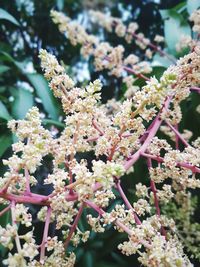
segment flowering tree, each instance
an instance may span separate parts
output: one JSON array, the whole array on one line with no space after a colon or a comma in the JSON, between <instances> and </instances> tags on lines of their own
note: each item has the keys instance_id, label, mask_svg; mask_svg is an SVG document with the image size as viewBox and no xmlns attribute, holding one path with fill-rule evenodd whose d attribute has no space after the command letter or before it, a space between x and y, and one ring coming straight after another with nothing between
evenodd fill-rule
<instances>
[{"instance_id":1,"label":"flowering tree","mask_svg":"<svg viewBox=\"0 0 200 267\"><path fill-rule=\"evenodd\" d=\"M189 221L193 210L191 199L192 189L200 188L200 182L198 178L200 161L199 138L190 143L191 132L185 130L182 134L178 129L183 115L179 104L189 96L200 92L200 48L199 44L200 24L200 13L198 9L189 17L193 24L193 38L184 35L176 46L177 51L187 48L190 52L178 60L160 47L159 43L165 40L162 36L156 35L153 43L138 31L138 24L133 22L126 26L121 19L91 10L90 15L93 21L110 32L114 31L117 36L130 43L134 40L140 49L144 51L145 59L133 54L125 55L125 48L121 45L114 47L90 34L79 24L60 12L52 11L51 16L55 24L74 46L80 45L82 57L92 58L97 71L105 69L112 75L123 79L127 89L123 99L119 100L112 99L105 104L101 102L102 82L98 79L81 88L76 87L74 82L66 73L64 66L58 62L55 56L42 49L39 56L44 74L55 97L60 99L65 116L65 128L58 136L43 127L38 108L34 107L30 109L24 120L10 120L7 125L17 137L17 142L12 146L13 154L9 159L2 162L9 168L0 181L0 200L5 206L0 215L11 212L11 222L0 228L0 243L10 251L3 263L7 266L74 266L76 258L75 254L69 250L69 244L76 246L88 240L91 231L102 233L111 225L119 232L125 232L128 238L117 246L126 256L138 254L138 261L144 266L193 266L188 256L199 256L197 245L200 238L196 233L199 229L199 224ZM134 166L140 158L145 159L149 174L148 185L140 183L136 185L137 200L131 204L121 184L126 174L134 171ZM52 156L53 168L43 182L52 188L48 195L34 193L31 188L38 183L35 174L47 155ZM159 79L150 76L152 69L151 57L156 53L172 63ZM40 244L36 242L32 216L27 204L37 205L41 207L37 217L44 225L42 240ZM81 231L78 224L86 209L86 218L91 230ZM117 195L123 202L110 207ZM188 221L183 224L181 215L188 213ZM50 235L49 228L51 224L55 224L55 232ZM137 80L145 80L145 85L141 87L137 85ZM22 235L19 230L21 224L27 229ZM93 154L92 162L86 155L86 151ZM162 132L166 138L159 138L158 131ZM169 201L172 207L168 209ZM191 231L191 237L187 234Z\"/></svg>"}]
</instances>

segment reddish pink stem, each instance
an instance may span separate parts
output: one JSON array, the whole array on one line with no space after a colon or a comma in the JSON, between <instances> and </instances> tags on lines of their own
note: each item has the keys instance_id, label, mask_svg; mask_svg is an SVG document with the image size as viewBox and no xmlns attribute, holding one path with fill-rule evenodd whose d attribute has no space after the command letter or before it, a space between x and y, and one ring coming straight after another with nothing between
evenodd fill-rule
<instances>
[{"instance_id":1,"label":"reddish pink stem","mask_svg":"<svg viewBox=\"0 0 200 267\"><path fill-rule=\"evenodd\" d=\"M171 62L175 64L176 62L177 61L173 58L171 56L161 49L156 45L150 42L146 45L152 48L153 50L157 51L160 55L165 57L169 59ZM138 34L134 33L132 33L133 38L134 37L141 42L144 43L144 39L138 36Z\"/></svg>"},{"instance_id":2,"label":"reddish pink stem","mask_svg":"<svg viewBox=\"0 0 200 267\"><path fill-rule=\"evenodd\" d=\"M122 68L129 73L134 74L136 77L141 78L147 81L150 80L149 78L141 73L136 72L134 69L127 67L129 66L123 65ZM110 62L111 61L107 55L104 59Z\"/></svg>"},{"instance_id":3,"label":"reddish pink stem","mask_svg":"<svg viewBox=\"0 0 200 267\"><path fill-rule=\"evenodd\" d=\"M96 211L97 211L100 216L103 216L105 213L103 209L102 209L94 203L88 200L86 200L85 203L90 207ZM132 231L130 229L117 219L114 222L114 224L121 228L123 230L129 235L132 235Z\"/></svg>"},{"instance_id":4,"label":"reddish pink stem","mask_svg":"<svg viewBox=\"0 0 200 267\"><path fill-rule=\"evenodd\" d=\"M104 135L103 129L102 131L101 129L98 125L96 121L93 119L92 122L93 127L101 134L99 135Z\"/></svg>"},{"instance_id":5,"label":"reddish pink stem","mask_svg":"<svg viewBox=\"0 0 200 267\"><path fill-rule=\"evenodd\" d=\"M84 209L84 202L79 209L79 210L74 221L73 225L71 227L70 231L66 240L64 243L64 246L66 250L73 234L75 231L78 224L80 218Z\"/></svg>"},{"instance_id":6,"label":"reddish pink stem","mask_svg":"<svg viewBox=\"0 0 200 267\"><path fill-rule=\"evenodd\" d=\"M98 137L91 137L86 139L87 142L91 142L96 141L98 140L100 136L96 136Z\"/></svg>"},{"instance_id":7,"label":"reddish pink stem","mask_svg":"<svg viewBox=\"0 0 200 267\"><path fill-rule=\"evenodd\" d=\"M123 66L123 69L127 71L128 73L132 73L133 74L139 78L146 80L144 81L149 81L150 79L146 76L141 73L139 73L133 70L133 69L126 66Z\"/></svg>"},{"instance_id":8,"label":"reddish pink stem","mask_svg":"<svg viewBox=\"0 0 200 267\"><path fill-rule=\"evenodd\" d=\"M11 204L10 204L1 211L0 212L0 217L9 210L10 210L11 206Z\"/></svg>"},{"instance_id":9,"label":"reddish pink stem","mask_svg":"<svg viewBox=\"0 0 200 267\"><path fill-rule=\"evenodd\" d=\"M200 94L200 88L198 87L191 87L190 90L193 91L194 91Z\"/></svg>"},{"instance_id":10,"label":"reddish pink stem","mask_svg":"<svg viewBox=\"0 0 200 267\"><path fill-rule=\"evenodd\" d=\"M117 185L117 189L121 196L124 201L124 202L128 209L130 209L132 211L136 224L139 225L141 224L141 222L139 218L135 212L132 206L128 200L122 189L121 184L120 186L120 182L118 182Z\"/></svg>"},{"instance_id":11,"label":"reddish pink stem","mask_svg":"<svg viewBox=\"0 0 200 267\"><path fill-rule=\"evenodd\" d=\"M159 201L156 193L157 191L155 184L155 183L151 178L150 182L150 186L154 196L154 202L156 210L156 214L160 217L161 213L160 212ZM150 158L147 158L147 162L148 168L149 170L152 166L152 163Z\"/></svg>"},{"instance_id":12,"label":"reddish pink stem","mask_svg":"<svg viewBox=\"0 0 200 267\"><path fill-rule=\"evenodd\" d=\"M92 137L86 139L87 142L97 141L101 135L100 136ZM121 137L126 138L131 136L134 134L129 133L125 133L121 135Z\"/></svg>"},{"instance_id":13,"label":"reddish pink stem","mask_svg":"<svg viewBox=\"0 0 200 267\"><path fill-rule=\"evenodd\" d=\"M139 158L142 153L144 153L147 148L151 142L153 137L155 136L159 128L162 123L162 121L160 117L161 114L164 109L168 109L169 103L170 105L171 97L167 97L163 106L157 117L156 117L152 123L152 127L149 127L150 129L148 133L147 137L144 142L143 144L137 152L131 156L131 158L127 161L126 161L124 165L126 171L127 170L139 159Z\"/></svg>"},{"instance_id":14,"label":"reddish pink stem","mask_svg":"<svg viewBox=\"0 0 200 267\"><path fill-rule=\"evenodd\" d=\"M94 203L88 200L86 200L84 201L86 205L87 205L96 211L97 211L98 214L102 216L104 213L105 213L103 209L98 206Z\"/></svg>"},{"instance_id":15,"label":"reddish pink stem","mask_svg":"<svg viewBox=\"0 0 200 267\"><path fill-rule=\"evenodd\" d=\"M156 209L156 213L159 218L160 218L161 214L159 204L159 200L157 195L157 191L155 183L151 178L150 181L150 186L154 196L154 204ZM148 168L149 170L152 166L152 163L150 158L147 158L147 162ZM161 232L163 236L165 236L166 239L166 232L163 226L161 224Z\"/></svg>"},{"instance_id":16,"label":"reddish pink stem","mask_svg":"<svg viewBox=\"0 0 200 267\"><path fill-rule=\"evenodd\" d=\"M24 173L25 171L26 185L26 193L30 193L30 176L28 171L26 167L25 169Z\"/></svg>"},{"instance_id":17,"label":"reddish pink stem","mask_svg":"<svg viewBox=\"0 0 200 267\"><path fill-rule=\"evenodd\" d=\"M188 142L184 139L179 131L174 127L166 120L165 122L170 129L175 133L177 139L177 136L179 140L180 139L185 146L188 147L189 146Z\"/></svg>"},{"instance_id":18,"label":"reddish pink stem","mask_svg":"<svg viewBox=\"0 0 200 267\"><path fill-rule=\"evenodd\" d=\"M197 167L188 163L182 162L178 162L176 165L176 166L181 167L183 167L189 169L194 173L200 173L200 168ZM164 162L164 158L163 158L159 156L152 155L147 153L142 153L141 155L147 158L149 158L157 161L158 162Z\"/></svg>"},{"instance_id":19,"label":"reddish pink stem","mask_svg":"<svg viewBox=\"0 0 200 267\"><path fill-rule=\"evenodd\" d=\"M175 144L176 150L179 150L179 137L176 133L175 135ZM174 128L175 128L177 132L179 132L178 129L178 124L176 124Z\"/></svg>"},{"instance_id":20,"label":"reddish pink stem","mask_svg":"<svg viewBox=\"0 0 200 267\"><path fill-rule=\"evenodd\" d=\"M49 205L48 198L48 196L39 195L35 194L27 195L29 196L23 195L17 195L10 193L4 193L0 192L0 198L6 199L10 201L13 201L17 203L29 203L39 205Z\"/></svg>"},{"instance_id":21,"label":"reddish pink stem","mask_svg":"<svg viewBox=\"0 0 200 267\"><path fill-rule=\"evenodd\" d=\"M156 185L155 187L155 183L152 179L150 182L150 186L154 196L154 202L156 209L156 213L160 218L161 213L160 212L159 203L156 192L157 192Z\"/></svg>"},{"instance_id":22,"label":"reddish pink stem","mask_svg":"<svg viewBox=\"0 0 200 267\"><path fill-rule=\"evenodd\" d=\"M113 224L114 224L120 228L130 236L133 234L132 230L130 229L125 225L118 219L117 219L115 220L114 220ZM105 213L104 210L99 207L94 203L88 200L86 200L85 203L90 207L96 211L99 215L103 217L104 213ZM143 240L139 240L139 243L143 244L146 248L151 249L151 246L147 241Z\"/></svg>"},{"instance_id":23,"label":"reddish pink stem","mask_svg":"<svg viewBox=\"0 0 200 267\"><path fill-rule=\"evenodd\" d=\"M40 246L40 262L43 263L44 263L45 251L45 247L47 242L49 227L51 214L52 210L51 207L48 207L47 214L46 218L45 225L44 229L42 242Z\"/></svg>"},{"instance_id":24,"label":"reddish pink stem","mask_svg":"<svg viewBox=\"0 0 200 267\"><path fill-rule=\"evenodd\" d=\"M64 164L67 166L68 166L68 171L70 180L69 178L69 184L72 184L73 182L73 176L72 172L71 167L67 165L67 163ZM69 192L70 195L73 195L74 193L73 189L70 189Z\"/></svg>"},{"instance_id":25,"label":"reddish pink stem","mask_svg":"<svg viewBox=\"0 0 200 267\"><path fill-rule=\"evenodd\" d=\"M182 167L189 169L194 173L200 173L200 168L197 167L188 163L182 162L183 163L179 162L181 163L177 163L177 166Z\"/></svg>"}]
</instances>

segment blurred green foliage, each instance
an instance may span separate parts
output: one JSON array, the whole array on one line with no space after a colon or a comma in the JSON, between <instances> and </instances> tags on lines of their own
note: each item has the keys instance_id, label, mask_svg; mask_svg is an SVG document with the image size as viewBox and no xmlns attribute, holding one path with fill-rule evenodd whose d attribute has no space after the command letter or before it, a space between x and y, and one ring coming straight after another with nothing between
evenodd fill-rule
<instances>
[{"instance_id":1,"label":"blurred green foliage","mask_svg":"<svg viewBox=\"0 0 200 267\"><path fill-rule=\"evenodd\" d=\"M39 65L38 52L40 48L44 48L53 53L61 60L69 73L81 84L86 84L89 77L92 81L99 76L102 80L104 85L102 95L103 103L112 97L121 98L126 89L121 80L110 76L104 71L97 73L95 72L91 61L87 62L82 59L79 53L79 47L73 47L52 22L49 15L51 9L62 11L73 18L77 18L82 24L87 26L90 22L86 11L90 8L110 11L113 16L122 17L125 22L135 21L139 23L142 32L151 39L157 34L165 35L167 47L166 51L176 57L182 56L175 51L175 43L179 41L182 34L192 34L188 16L192 11L200 5L199 0L177 1L143 1L135 0L115 1L91 0L45 0L41 1L37 0L10 0L6 1L0 0L0 157L7 158L11 152L11 145L15 139L8 130L6 124L12 118L19 119L23 118L30 107L34 105L38 106L44 118L44 124L53 130L56 126L61 131L63 127L62 120L63 115L58 101L53 97L43 76ZM77 266L92 267L119 267L138 266L135 256L127 257L120 254L117 249L117 244L126 237L122 234L117 234L110 228L106 233L98 235L92 234L88 243L84 244L76 249L77 259ZM194 93L182 104L184 117L179 128L192 130L195 139L199 133L200 118L195 110L200 100L200 96ZM131 203L135 199L134 190L136 182L142 181L148 184L147 169L144 161L140 160L136 165L134 174L127 176L123 181L123 187ZM109 34L95 26L89 25L89 30L101 35L114 46L120 43L125 46L127 55L133 51L142 58L142 51L138 49L134 43L128 45L121 39L117 38L115 34ZM165 69L169 66L169 61L155 54L153 64L153 75L160 77ZM46 168L38 170L41 187L33 190L45 190L42 186L42 181L48 171L48 163ZM44 225L35 219L35 227L37 234L41 233ZM85 222L86 211L78 227L86 230L88 226ZM9 215L1 217L0 224L5 224L9 219ZM0 246L0 260L8 252ZM0 162L0 176L5 171L4 167ZM31 207L34 216L37 212L37 208ZM120 198L115 201L120 202Z\"/></svg>"}]
</instances>

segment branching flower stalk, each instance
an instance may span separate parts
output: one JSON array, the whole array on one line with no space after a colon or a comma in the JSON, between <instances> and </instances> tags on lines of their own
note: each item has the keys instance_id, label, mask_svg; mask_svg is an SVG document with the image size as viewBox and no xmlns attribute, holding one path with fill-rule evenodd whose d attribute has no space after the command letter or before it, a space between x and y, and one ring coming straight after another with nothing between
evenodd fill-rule
<instances>
[{"instance_id":1,"label":"branching flower stalk","mask_svg":"<svg viewBox=\"0 0 200 267\"><path fill-rule=\"evenodd\" d=\"M136 33L137 29L138 30L139 26L136 22L132 22L126 27L123 22L119 18L113 17L110 16L98 11L95 11L91 10L90 13L92 17L92 21L99 24L101 26L110 32L114 29L115 33L120 37L124 37L129 44L132 40L136 40L136 44L142 49L149 47L154 51L158 52L160 55L165 57L169 59L172 63L176 62L174 58L170 55L161 49L156 43L152 43L149 39L145 37L143 33ZM156 35L154 39L155 42L160 43L164 42L164 37L157 35ZM149 51L145 54L150 56L148 57L152 57L152 53Z\"/></svg>"},{"instance_id":2,"label":"branching flower stalk","mask_svg":"<svg viewBox=\"0 0 200 267\"><path fill-rule=\"evenodd\" d=\"M61 13L56 11L52 11L51 14L54 23L58 24L59 30L67 36L72 44L73 45L82 44L81 53L86 59L89 56L94 56L95 60L94 63L96 70L108 69L113 76L121 77L124 70L130 74L134 74L137 78L141 78L148 81L149 79L145 74L150 73L152 69L147 61L139 62L139 58L133 54L129 55L127 58L123 59L124 48L120 44L116 47L112 47L109 43L105 42L100 42L97 37L93 35L89 35L83 27L78 23L73 21L68 17Z\"/></svg>"},{"instance_id":3,"label":"branching flower stalk","mask_svg":"<svg viewBox=\"0 0 200 267\"><path fill-rule=\"evenodd\" d=\"M134 218L136 224L140 225L141 223L140 219L139 218L135 212L132 206L128 200L123 190L122 189L121 184L120 186L120 181L118 181L116 186L118 191L120 194L124 202L128 209L130 209L132 211Z\"/></svg>"},{"instance_id":4,"label":"branching flower stalk","mask_svg":"<svg viewBox=\"0 0 200 267\"><path fill-rule=\"evenodd\" d=\"M40 262L43 264L44 263L45 249L47 243L48 233L50 221L51 213L51 207L48 207L46 218L45 225L44 229L42 242L40 246Z\"/></svg>"},{"instance_id":5,"label":"branching flower stalk","mask_svg":"<svg viewBox=\"0 0 200 267\"><path fill-rule=\"evenodd\" d=\"M148 64L141 64L134 54L130 55L124 60L122 47L113 48L107 43L101 43L95 36L87 34L83 28L62 14L54 11L51 14L60 31L67 34L73 45L82 44L82 53L86 55L94 55L97 69L101 70L105 68L118 77L122 77L122 70L129 68L124 65L132 65L134 74L146 80L146 84L141 88L137 88L131 96L122 101L115 102L115 107L111 112L106 104L101 104L101 93L102 85L99 78L83 88L78 88L59 63L55 56L42 49L39 56L44 74L55 97L60 99L65 116L65 127L58 137L53 136L50 131L43 127L38 108L32 107L24 120L10 120L8 126L19 140L12 146L13 155L3 162L8 168L3 177L0 178L0 198L4 208L0 213L0 217L11 211L12 222L4 227L0 226L0 242L9 252L3 263L7 266L26 266L30 267L49 266L63 266L74 267L76 255L69 251L69 246L76 246L88 240L90 231L104 232L111 223L118 232L127 233L127 240L117 246L126 255L138 254L138 260L143 266L158 267L174 266L181 267L193 266L189 259L185 254L176 223L176 218L164 215L163 210L167 203L171 202L178 206L186 202L192 190L200 188L200 182L197 175L200 171L200 137L191 143L178 129L182 116L180 105L194 91L198 91L200 83L200 48L197 44L192 52L180 59L166 70L160 79L143 77L143 73L149 73ZM137 183L135 191L138 200L131 203L120 185L126 177L126 173L132 171L139 158L146 158L150 181L148 185ZM34 186L37 185L36 172L43 163L43 158L49 155L53 158L52 169L43 181L44 185L51 185L52 191L47 195L33 193ZM36 243L34 224L29 208L30 204L41 206L36 219L45 223L41 245ZM158 133L161 129L167 134L172 134L174 143L169 144L166 139L158 139ZM119 20L115 26L121 31L132 36L134 32L128 32ZM88 229L79 229L79 220L84 217L88 224ZM110 206L116 197L121 197L121 204L117 204L109 211ZM85 156L87 152L92 152L94 156L92 162ZM21 236L19 225L23 225L26 233ZM51 234L50 223L55 224L55 231ZM184 146L183 150L179 150L179 140ZM97 217L93 216L91 210L97 212ZM141 40L144 47L144 36ZM129 80L127 84L132 88Z\"/></svg>"}]
</instances>

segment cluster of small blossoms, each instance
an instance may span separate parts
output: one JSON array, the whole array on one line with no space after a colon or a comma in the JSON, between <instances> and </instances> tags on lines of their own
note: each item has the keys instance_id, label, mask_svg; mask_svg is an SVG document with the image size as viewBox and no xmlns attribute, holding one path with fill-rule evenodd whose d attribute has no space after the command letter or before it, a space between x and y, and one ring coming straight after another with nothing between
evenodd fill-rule
<instances>
[{"instance_id":1,"label":"cluster of small blossoms","mask_svg":"<svg viewBox=\"0 0 200 267\"><path fill-rule=\"evenodd\" d=\"M189 213L192 209L183 205L189 198L191 190L199 188L200 159L199 138L189 145L187 137L179 132L178 125L182 117L180 103L189 96L191 89L200 85L200 48L196 45L192 52L179 60L165 71L160 80L151 77L142 88L133 85L135 80L131 75L124 78L128 89L125 101L110 101L102 106L101 99L102 83L98 79L83 88L76 87L74 82L65 72L64 67L60 65L55 56L44 50L40 51L41 66L55 97L60 98L65 116L65 127L59 136L54 136L41 125L39 110L33 106L24 120L10 121L8 126L19 140L13 145L13 156L2 162L9 167L4 176L0 178L0 199L5 208L0 212L0 216L7 212L11 212L11 222L4 227L0 227L0 242L9 251L3 264L11 267L18 266L40 267L45 266L63 266L73 267L75 263L75 253L66 254L69 243L75 246L88 240L90 231L78 229L78 223L85 209L87 213L87 220L93 232L104 232L109 224L113 224L115 229L128 235L128 239L118 246L124 255L139 254L138 260L143 266L154 267L176 266L181 267L193 266L184 253L179 233L183 228L185 236L191 224L180 226L180 218L162 214L162 210L171 202L181 206ZM82 26L56 11L52 11L51 16L61 32L66 34L73 46L81 43L84 56L94 55L96 68L100 70L106 68L117 77L121 77L123 70L131 69L132 73L150 73L150 68L146 62L142 62L133 54L123 58L124 48L120 45L114 48L105 42L100 42L95 36L87 34ZM140 183L136 185L136 195L139 199L133 203L129 202L120 184L122 176L130 170L141 156L146 159L150 177L149 187ZM135 34L139 26L132 22L127 28L121 20L93 12L92 14L100 19L103 27L110 31L114 28L118 36L125 37L128 42L136 35L138 44L143 49L152 45L142 34ZM50 185L50 195L35 194L32 189L37 185L36 172L43 163L43 158L49 155L53 157L52 169L43 180L44 185ZM28 204L41 206L37 219L45 224L41 244L36 244L34 225ZM175 144L170 145L166 140L159 139L156 135L162 123L165 123ZM111 210L110 205L116 196L120 196L123 204L116 204ZM83 153L91 151L94 156L92 161L87 158ZM56 231L51 234L49 230L50 224L54 224ZM155 42L163 41L161 36L155 36ZM21 234L19 225L24 225L25 233ZM88 207L96 212L98 216L92 216ZM184 146L183 150L179 149L180 141ZM196 241L189 238L189 245ZM178 222L178 229L176 225L176 218Z\"/></svg>"},{"instance_id":2,"label":"cluster of small blossoms","mask_svg":"<svg viewBox=\"0 0 200 267\"><path fill-rule=\"evenodd\" d=\"M192 196L191 192L189 192L182 196L178 206L173 202L172 201L167 203L167 205L163 206L163 212L169 216L173 218L176 218L176 226L179 234L179 238L180 238L187 251L194 257L198 258L199 260L200 256L199 249L200 235L199 233L200 227L199 223L193 220L193 216L197 207L198 203L198 201L197 197Z\"/></svg>"},{"instance_id":3,"label":"cluster of small blossoms","mask_svg":"<svg viewBox=\"0 0 200 267\"><path fill-rule=\"evenodd\" d=\"M145 36L142 32L138 32L139 26L136 22L131 22L126 26L121 19L107 15L107 14L97 11L92 10L91 9L90 14L92 17L92 21L98 24L104 28L108 31L111 32L114 30L117 36L120 37L124 38L127 43L131 43L133 40L137 46L142 50L144 51L144 54L146 58L146 60L151 60L155 52L157 52L162 56L167 57L170 61L174 62L174 61L173 57L172 57L162 50L159 44L165 42L164 37L159 35L155 35L153 42L155 43L153 43L147 38ZM151 72L151 66L147 63L149 62L145 61L140 64L145 66L145 69L140 73L147 73ZM135 65L134 68L135 70ZM136 68L137 70L137 65Z\"/></svg>"},{"instance_id":4,"label":"cluster of small blossoms","mask_svg":"<svg viewBox=\"0 0 200 267\"><path fill-rule=\"evenodd\" d=\"M175 133L171 131L170 127L166 125L164 125L160 127L160 129L166 136L170 137L171 140L175 142L176 140L176 135ZM190 130L186 129L183 129L183 133L181 133L182 137L188 142L191 138L193 135L193 134Z\"/></svg>"},{"instance_id":5,"label":"cluster of small blossoms","mask_svg":"<svg viewBox=\"0 0 200 267\"><path fill-rule=\"evenodd\" d=\"M173 229L174 227L174 221L168 221L160 219L160 222L154 215L150 219L142 221L144 222L135 228L129 238L129 241L126 241L118 246L121 251L128 256L137 253L138 250L140 250L142 245L146 248L147 251L142 253L140 251L140 255L138 259L144 266L188 266L192 266L187 257L183 255L183 248L177 238L172 236L168 235L167 240L164 236L160 234L159 230L162 225L167 225ZM148 242L144 242L145 236L148 240Z\"/></svg>"},{"instance_id":6,"label":"cluster of small blossoms","mask_svg":"<svg viewBox=\"0 0 200 267\"><path fill-rule=\"evenodd\" d=\"M98 39L96 36L87 34L87 33L83 27L77 22L73 21L68 17L62 13L52 10L51 12L51 16L54 23L57 24L61 33L66 34L66 36L74 46L78 44L83 44L85 45L81 48L81 52L84 57L87 57L93 53L94 53L95 46L99 43Z\"/></svg>"},{"instance_id":7,"label":"cluster of small blossoms","mask_svg":"<svg viewBox=\"0 0 200 267\"><path fill-rule=\"evenodd\" d=\"M178 123L181 118L181 111L179 105L179 103L189 95L190 87L199 84L199 76L198 72L200 57L199 46L193 47L194 52L189 54L183 58L179 60L176 66L172 66L165 72L160 81L159 81L154 77L147 81L147 86L141 91L133 87L134 79L127 76L124 80L128 88L127 94L133 95L132 101L134 101L133 106L142 110L143 112L142 118L148 121L150 121L156 114L155 106L160 108L167 94L169 96L175 94L173 112L172 109L168 115L171 120L173 120L173 124ZM91 55L94 55L94 64L97 70L101 70L105 68L111 70L111 74L121 77L123 73L123 69L136 75L152 72L149 62L142 62L136 55L132 54L123 59L124 48L120 45L113 48L109 43L98 41ZM118 23L123 23L118 21L118 19L110 17L99 12L91 11L92 16L96 17L99 24L103 23L103 26L110 30ZM52 10L53 21L59 26L61 22L60 17L64 16L63 14ZM157 41L163 39L158 36L156 38ZM80 40L82 47L86 44ZM62 24L62 28L64 29L65 19ZM87 35L86 31L79 25L82 30ZM132 34L136 31L137 27L136 26ZM68 33L67 38L71 38ZM68 28L68 23L65 27Z\"/></svg>"},{"instance_id":8,"label":"cluster of small blossoms","mask_svg":"<svg viewBox=\"0 0 200 267\"><path fill-rule=\"evenodd\" d=\"M0 226L0 236L1 234L0 243L9 251L7 259L3 260L3 264L7 266L24 266L24 267L28 266L25 257L31 263L38 254L38 245L36 244L33 232L30 228L32 225L32 217L30 213L28 213L28 208L23 205L25 204L16 204L15 206L14 200L9 206L5 208L6 211L11 210L11 225L9 222L4 228ZM25 234L19 234L19 227L20 223L26 227L29 229ZM13 252L15 245L17 249L17 253Z\"/></svg>"},{"instance_id":9,"label":"cluster of small blossoms","mask_svg":"<svg viewBox=\"0 0 200 267\"><path fill-rule=\"evenodd\" d=\"M4 165L8 166L9 170L5 173L3 178L0 179L1 188L11 193L18 192L23 192L29 190L27 187L27 180L32 185L36 184L36 178L32 175L40 165L43 157L50 153L50 146L52 139L50 132L46 130L41 126L41 122L40 118L39 111L35 106L27 113L26 120L21 120L17 121L13 120L9 121L8 126L17 137L19 141L12 146L14 153L8 160L3 160Z\"/></svg>"},{"instance_id":10,"label":"cluster of small blossoms","mask_svg":"<svg viewBox=\"0 0 200 267\"><path fill-rule=\"evenodd\" d=\"M107 42L101 42L98 38L93 35L87 33L83 26L74 21L73 21L62 13L55 11L51 11L51 15L54 23L58 25L60 31L65 34L70 41L72 45L81 44L81 54L85 57L94 56L94 64L97 71L100 71L104 69L108 69L111 75L115 75L117 77L122 77L124 68L125 69L129 64L132 68L132 72L136 74L145 73L151 73L152 69L148 61L139 61L138 57L134 55L130 55L126 58L124 58L124 46L120 45L113 47ZM128 32L133 31L133 25L130 25Z\"/></svg>"},{"instance_id":11,"label":"cluster of small blossoms","mask_svg":"<svg viewBox=\"0 0 200 267\"><path fill-rule=\"evenodd\" d=\"M197 46L199 46L199 42L200 26L200 10L195 10L191 15L189 19L193 24L192 30L197 34L197 37L193 39L191 35L184 35L186 34L181 35L180 40L176 45L176 48L177 52L182 52L185 50L183 49L188 49L188 47L191 51Z\"/></svg>"},{"instance_id":12,"label":"cluster of small blossoms","mask_svg":"<svg viewBox=\"0 0 200 267\"><path fill-rule=\"evenodd\" d=\"M196 10L191 14L190 18L190 22L191 20L194 24L192 29L194 29L192 30L198 34L200 34L200 10Z\"/></svg>"},{"instance_id":13,"label":"cluster of small blossoms","mask_svg":"<svg viewBox=\"0 0 200 267\"><path fill-rule=\"evenodd\" d=\"M60 12L59 12L52 10L51 12L51 16L55 24L58 24L60 32L64 33L70 41L74 46L78 44L84 44L81 49L81 54L86 58L92 54L99 41L97 37L93 35L89 35L81 25L77 22L71 20L71 19Z\"/></svg>"},{"instance_id":14,"label":"cluster of small blossoms","mask_svg":"<svg viewBox=\"0 0 200 267\"><path fill-rule=\"evenodd\" d=\"M191 51L196 45L198 41L193 39L192 38L190 35L181 35L180 40L176 45L176 50L177 52L181 52L185 50L183 49L187 49L190 48Z\"/></svg>"},{"instance_id":15,"label":"cluster of small blossoms","mask_svg":"<svg viewBox=\"0 0 200 267\"><path fill-rule=\"evenodd\" d=\"M135 39L136 44L142 49L146 49L150 42L150 40L144 36L144 34L140 32L136 34L137 30L139 29L139 25L135 22L131 22L128 26L125 25L121 19L107 15L107 14L97 11L92 10L91 9L90 14L92 17L92 21L99 24L100 25L108 31L111 32L114 30L118 37L124 37L127 42L130 43ZM164 37L160 36L161 35L156 35L154 39L155 42L159 43L164 41Z\"/></svg>"}]
</instances>

